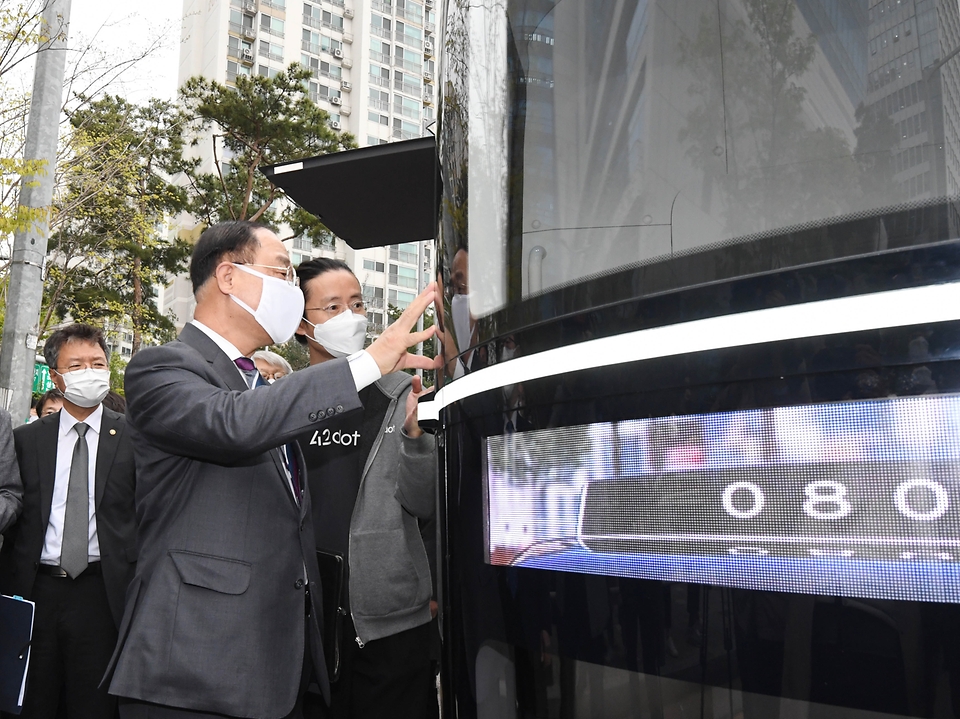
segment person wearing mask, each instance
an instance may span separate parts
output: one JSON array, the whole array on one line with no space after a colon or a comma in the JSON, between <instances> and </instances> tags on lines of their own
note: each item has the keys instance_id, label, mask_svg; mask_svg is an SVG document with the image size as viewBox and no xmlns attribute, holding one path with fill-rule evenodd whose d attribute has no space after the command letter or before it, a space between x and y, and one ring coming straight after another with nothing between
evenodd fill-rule
<instances>
[{"instance_id":1,"label":"person wearing mask","mask_svg":"<svg viewBox=\"0 0 960 719\"><path fill-rule=\"evenodd\" d=\"M375 719L385 716L416 719L438 716L438 706L432 658L432 589L430 565L420 532L420 521L427 522L435 516L437 486L436 444L432 437L423 433L417 423L417 400L423 393L420 377L394 371L359 392L364 411L345 416L326 429L308 431L300 436L309 473L317 547L321 554L344 558L345 575L339 599L342 623L339 629L339 679L331 687L331 706L318 714L339 719ZM311 366L321 366L361 350L366 337L367 318L359 281L347 265L339 260L320 258L301 263L297 271L305 302L304 316L297 331L297 340L308 345ZM336 584L336 577L325 578L327 584Z\"/></svg>"},{"instance_id":2,"label":"person wearing mask","mask_svg":"<svg viewBox=\"0 0 960 719\"><path fill-rule=\"evenodd\" d=\"M267 350L260 350L251 355L261 376L267 383L271 384L278 379L293 373L292 368L285 358L274 352Z\"/></svg>"},{"instance_id":3,"label":"person wearing mask","mask_svg":"<svg viewBox=\"0 0 960 719\"><path fill-rule=\"evenodd\" d=\"M85 324L71 324L55 332L44 345L44 355L57 389L62 395L62 409L14 430L15 449L24 487L23 512L0 548L0 593L21 596L36 602L29 672L21 717L28 719L114 719L117 701L99 686L114 647L136 556L135 477L133 446L123 417L101 406L109 388L108 350L101 330Z\"/></svg>"},{"instance_id":4,"label":"person wearing mask","mask_svg":"<svg viewBox=\"0 0 960 719\"><path fill-rule=\"evenodd\" d=\"M139 541L138 568L128 593L121 633L106 677L111 693L120 697L120 719L234 717L265 719L302 716L302 697L313 678L326 696L330 693L319 629L319 580L306 469L296 438L311 430L323 432L362 406L357 393L386 374L408 367L432 367L433 361L406 352L433 332L410 333L419 315L435 298L435 285L428 287L390 329L366 350L297 372L272 385L263 383L250 356L259 347L288 341L303 316L303 300L287 249L271 229L249 221L226 221L206 228L194 247L189 270L196 301L194 316L174 342L140 350L126 368L127 418L137 450Z\"/></svg>"}]
</instances>

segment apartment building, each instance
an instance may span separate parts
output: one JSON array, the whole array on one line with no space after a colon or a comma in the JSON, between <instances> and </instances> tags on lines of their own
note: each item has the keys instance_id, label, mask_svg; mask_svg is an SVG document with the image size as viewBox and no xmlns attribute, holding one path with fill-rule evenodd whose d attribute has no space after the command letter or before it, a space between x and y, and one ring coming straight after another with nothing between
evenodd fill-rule
<instances>
[{"instance_id":1,"label":"apartment building","mask_svg":"<svg viewBox=\"0 0 960 719\"><path fill-rule=\"evenodd\" d=\"M430 134L435 117L435 82L440 44L433 0L184 0L179 83L197 74L231 85L239 75L273 76L296 61L312 71L307 90L311 99L330 114L332 128L352 133L361 147L420 137ZM367 300L371 334L377 334L388 322L388 305L404 308L435 272L431 243L412 243L355 251L337 237L332 247L315 248L307 238L291 237L287 242L294 265L317 256L332 256L346 261L360 278ZM173 314L179 327L192 317L193 305L189 284L184 278L175 278L162 291L163 310ZM213 159L209 143L201 143L202 160L212 167ZM377 198L371 198L371 211L376 211Z\"/></svg>"}]
</instances>

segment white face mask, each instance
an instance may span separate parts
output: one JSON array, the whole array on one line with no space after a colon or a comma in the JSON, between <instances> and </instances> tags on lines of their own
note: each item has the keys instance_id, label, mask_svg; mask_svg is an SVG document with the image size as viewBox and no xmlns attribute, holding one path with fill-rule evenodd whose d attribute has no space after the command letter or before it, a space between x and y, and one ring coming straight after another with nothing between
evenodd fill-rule
<instances>
[{"instance_id":1,"label":"white face mask","mask_svg":"<svg viewBox=\"0 0 960 719\"><path fill-rule=\"evenodd\" d=\"M314 324L304 318L305 322L314 328L314 335L313 339L333 356L339 358L348 356L363 349L367 326L367 317L347 310L333 317L322 324Z\"/></svg>"},{"instance_id":2,"label":"white face mask","mask_svg":"<svg viewBox=\"0 0 960 719\"><path fill-rule=\"evenodd\" d=\"M110 371L106 369L98 369L88 368L61 374L65 385L64 398L75 405L86 408L95 407L105 398L109 391Z\"/></svg>"},{"instance_id":3,"label":"white face mask","mask_svg":"<svg viewBox=\"0 0 960 719\"><path fill-rule=\"evenodd\" d=\"M451 313L454 327L453 328L458 350L463 351L467 349L471 344L472 340L472 334L471 319L469 305L469 294L455 294L451 300Z\"/></svg>"},{"instance_id":4,"label":"white face mask","mask_svg":"<svg viewBox=\"0 0 960 719\"><path fill-rule=\"evenodd\" d=\"M260 277L262 281L262 289L259 304L256 311L236 296L230 295L233 300L251 314L258 323L267 333L275 344L281 344L292 338L304 310L304 296L298 287L288 284L285 280L264 274L237 263L232 264L247 273Z\"/></svg>"}]
</instances>

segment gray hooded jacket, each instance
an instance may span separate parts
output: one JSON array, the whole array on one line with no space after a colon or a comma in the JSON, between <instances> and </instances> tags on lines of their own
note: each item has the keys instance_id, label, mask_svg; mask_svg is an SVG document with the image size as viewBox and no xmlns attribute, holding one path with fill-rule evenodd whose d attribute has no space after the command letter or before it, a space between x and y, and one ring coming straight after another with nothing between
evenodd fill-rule
<instances>
[{"instance_id":1,"label":"gray hooded jacket","mask_svg":"<svg viewBox=\"0 0 960 719\"><path fill-rule=\"evenodd\" d=\"M413 378L398 371L382 378L374 386L391 400L383 422L364 466L349 533L349 589L351 613L360 645L431 622L430 603L432 592L430 566L420 533L417 519L429 519L435 515L437 500L437 469L436 444L433 436L426 433L415 439L408 437L403 431L406 398Z\"/></svg>"}]
</instances>

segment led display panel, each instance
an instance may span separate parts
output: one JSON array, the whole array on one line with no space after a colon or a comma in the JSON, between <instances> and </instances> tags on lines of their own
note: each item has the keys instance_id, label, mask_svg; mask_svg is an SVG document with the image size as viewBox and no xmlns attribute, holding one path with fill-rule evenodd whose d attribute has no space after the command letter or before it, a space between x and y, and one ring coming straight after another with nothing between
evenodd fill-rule
<instances>
[{"instance_id":1,"label":"led display panel","mask_svg":"<svg viewBox=\"0 0 960 719\"><path fill-rule=\"evenodd\" d=\"M485 457L487 556L489 563L680 582L699 582L748 589L939 602L960 602L960 397L943 395L786 407L590 424L501 435L487 439Z\"/></svg>"}]
</instances>

